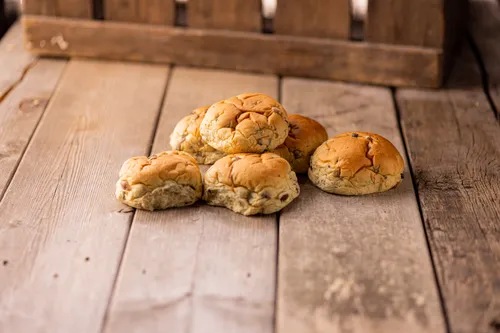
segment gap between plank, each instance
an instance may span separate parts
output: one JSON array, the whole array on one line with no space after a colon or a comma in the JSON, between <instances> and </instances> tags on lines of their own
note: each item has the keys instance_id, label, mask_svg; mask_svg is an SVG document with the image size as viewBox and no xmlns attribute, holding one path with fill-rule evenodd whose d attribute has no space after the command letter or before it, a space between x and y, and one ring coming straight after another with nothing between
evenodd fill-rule
<instances>
[{"instance_id":1,"label":"gap between plank","mask_svg":"<svg viewBox=\"0 0 500 333\"><path fill-rule=\"evenodd\" d=\"M276 255L275 260L276 264L275 277L275 287L274 308L273 319L274 317L273 326L273 331L276 332L278 331L277 322L277 318L278 294L279 274L280 240L280 211L278 211L275 218L276 224ZM283 76L278 75L278 89L277 96L279 103L282 103L283 95L282 96L283 88Z\"/></svg>"},{"instance_id":2,"label":"gap between plank","mask_svg":"<svg viewBox=\"0 0 500 333\"><path fill-rule=\"evenodd\" d=\"M401 115L398 103L396 97L396 88L391 86L391 96L396 116L398 128L401 136L405 155L409 165L409 170L419 212L425 238L431 262L434 278L437 288L438 296L440 301L442 313L444 319L445 327L447 333L452 333L450 324L444 300L444 297L442 293L435 262L432 252L429 238L421 204L417 180L415 176L412 164L411 156L410 156L408 144L402 125Z\"/></svg>"},{"instance_id":3,"label":"gap between plank","mask_svg":"<svg viewBox=\"0 0 500 333\"><path fill-rule=\"evenodd\" d=\"M466 39L471 49L480 71L483 90L486 96L489 103L490 107L494 114L497 121L500 125L500 116L499 111L490 93L489 88L490 85L489 76L487 72L485 64L482 57L481 52L474 39L468 30L466 34Z\"/></svg>"},{"instance_id":4,"label":"gap between plank","mask_svg":"<svg viewBox=\"0 0 500 333\"><path fill-rule=\"evenodd\" d=\"M94 20L104 20L104 7L105 5L103 0L93 0L93 11L92 15Z\"/></svg>"},{"instance_id":5,"label":"gap between plank","mask_svg":"<svg viewBox=\"0 0 500 333\"><path fill-rule=\"evenodd\" d=\"M0 194L0 203L1 203L10 186L19 166L23 160L25 156L26 151L30 146L33 138L37 132L41 122L45 117L46 111L50 105L55 92L59 90L59 87L62 76L63 78L68 67L68 63L67 61L58 79L54 89L50 93L47 103L42 111L40 116L35 125L16 163L10 176L5 185L4 190ZM19 86L28 73L30 69L34 67L38 61L38 59L36 59L28 65L24 70L22 75L7 91L4 95L0 96L0 103L14 90Z\"/></svg>"},{"instance_id":6,"label":"gap between plank","mask_svg":"<svg viewBox=\"0 0 500 333\"><path fill-rule=\"evenodd\" d=\"M107 303L105 313L101 325L99 332L104 333L109 319L110 308L115 294L119 275L124 261L124 257L130 238L132 225L137 211L135 208L133 212L129 218L127 231L126 235L126 239L122 248L121 253L120 260L112 286L110 296ZM158 127L164 104L166 95L172 75L174 66L170 65L172 66L168 66L168 72L160 102L159 107L153 126L151 137L150 137L147 149L147 156L151 155L154 142L156 138Z\"/></svg>"},{"instance_id":7,"label":"gap between plank","mask_svg":"<svg viewBox=\"0 0 500 333\"><path fill-rule=\"evenodd\" d=\"M197 281L196 280L197 272L198 274L199 262L200 248L203 241L204 234L205 230L205 222L203 221L198 241L196 245L196 249L195 254L193 268L193 278L191 282L190 287L188 294L190 298L189 299L189 306L190 310L189 315L189 321L187 325L186 333L192 333L193 323L195 317L194 312L195 314L194 298L196 286Z\"/></svg>"},{"instance_id":8,"label":"gap between plank","mask_svg":"<svg viewBox=\"0 0 500 333\"><path fill-rule=\"evenodd\" d=\"M16 89L22 82L30 70L37 64L38 60L36 57L35 59L30 62L23 70L21 74L18 79L9 86L0 96L0 103L1 103L8 97L10 93Z\"/></svg>"},{"instance_id":9,"label":"gap between plank","mask_svg":"<svg viewBox=\"0 0 500 333\"><path fill-rule=\"evenodd\" d=\"M165 85L165 88L162 95L162 99L160 103L160 107L159 111L155 120L153 131L150 140L148 150L149 150L149 154L150 156L152 152L152 148L157 137L158 128L164 105L166 97L170 82L171 82L174 70L175 65L171 65L167 67L169 68L169 69Z\"/></svg>"}]
</instances>

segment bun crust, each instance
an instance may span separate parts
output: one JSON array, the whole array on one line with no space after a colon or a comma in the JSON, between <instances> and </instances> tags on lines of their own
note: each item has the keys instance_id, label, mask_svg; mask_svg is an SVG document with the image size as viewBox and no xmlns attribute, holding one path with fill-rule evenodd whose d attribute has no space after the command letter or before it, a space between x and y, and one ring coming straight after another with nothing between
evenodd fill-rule
<instances>
[{"instance_id":1,"label":"bun crust","mask_svg":"<svg viewBox=\"0 0 500 333\"><path fill-rule=\"evenodd\" d=\"M215 163L206 173L204 179L204 192L203 197L210 205L227 207L235 212L245 215L264 214L270 214L278 211L285 207L299 195L300 189L295 174L286 160L273 153L255 154L240 153L226 156Z\"/></svg>"},{"instance_id":2,"label":"bun crust","mask_svg":"<svg viewBox=\"0 0 500 333\"><path fill-rule=\"evenodd\" d=\"M170 144L173 150L177 150L186 152L193 156L199 164L212 164L219 159L226 155L224 153L219 151L204 142L203 141L200 132L200 125L209 107L201 107L194 110L188 115L178 122L170 137Z\"/></svg>"},{"instance_id":3,"label":"bun crust","mask_svg":"<svg viewBox=\"0 0 500 333\"><path fill-rule=\"evenodd\" d=\"M283 144L276 148L273 152L286 159L291 165L293 170L297 173L307 173L309 166L311 156L319 145L320 145L328 139L328 135L326 129L318 122L310 118L296 114L291 114L288 116L290 129L288 136Z\"/></svg>"},{"instance_id":4,"label":"bun crust","mask_svg":"<svg viewBox=\"0 0 500 333\"><path fill-rule=\"evenodd\" d=\"M123 203L135 208L154 211L153 210L184 206L192 204L202 197L202 178L200 170L193 157L184 152L172 151L159 153L150 157L141 156L132 158L124 163L120 171L120 177L116 185L116 197Z\"/></svg>"},{"instance_id":5,"label":"bun crust","mask_svg":"<svg viewBox=\"0 0 500 333\"><path fill-rule=\"evenodd\" d=\"M272 150L284 142L288 134L289 129L287 112L282 105L272 98L263 94L254 93L252 94L242 94L214 104L209 108L200 126L200 132L203 140L215 149L231 154L244 152L249 153L261 153L267 150Z\"/></svg>"},{"instance_id":6,"label":"bun crust","mask_svg":"<svg viewBox=\"0 0 500 333\"><path fill-rule=\"evenodd\" d=\"M317 148L311 159L311 164L308 174L311 181L318 187L327 192L343 195L361 195L386 191L396 186L401 182L404 169L404 161L400 154L390 141L379 135L365 132L348 132L337 136L330 139Z\"/></svg>"}]
</instances>

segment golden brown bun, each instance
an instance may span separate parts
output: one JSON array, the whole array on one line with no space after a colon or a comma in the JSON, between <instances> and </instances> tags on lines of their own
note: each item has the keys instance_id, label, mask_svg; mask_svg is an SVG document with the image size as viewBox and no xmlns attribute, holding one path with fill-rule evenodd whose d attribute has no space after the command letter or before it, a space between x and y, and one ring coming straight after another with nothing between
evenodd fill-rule
<instances>
[{"instance_id":1,"label":"golden brown bun","mask_svg":"<svg viewBox=\"0 0 500 333\"><path fill-rule=\"evenodd\" d=\"M268 214L281 210L299 195L300 189L295 175L287 161L275 154L270 153L258 154L251 154L241 153L239 154L229 155L216 162L206 173L204 179L204 193L203 197L210 205L226 207L238 213L246 215L252 215L261 213Z\"/></svg>"},{"instance_id":2,"label":"golden brown bun","mask_svg":"<svg viewBox=\"0 0 500 333\"><path fill-rule=\"evenodd\" d=\"M400 154L390 141L377 134L362 132L348 132L337 136L330 139L317 148L311 159L311 164L308 174L311 181L317 186L326 192L344 195L360 195L386 191L396 186L401 182L404 169L404 161Z\"/></svg>"},{"instance_id":3,"label":"golden brown bun","mask_svg":"<svg viewBox=\"0 0 500 333\"><path fill-rule=\"evenodd\" d=\"M120 178L116 185L116 196L122 202L132 207L148 210L165 209L171 207L178 207L192 204L201 198L202 190L202 178L200 170L193 157L186 153L175 151L170 151L157 154L150 157L141 156L132 158L126 161L123 165L119 173Z\"/></svg>"},{"instance_id":4,"label":"golden brown bun","mask_svg":"<svg viewBox=\"0 0 500 333\"><path fill-rule=\"evenodd\" d=\"M200 132L204 141L216 149L228 153L261 153L267 150L272 150L284 142L288 134L288 120L287 113L281 104L272 98L266 95L257 93L251 94L242 94L216 103L209 108L200 126Z\"/></svg>"},{"instance_id":5,"label":"golden brown bun","mask_svg":"<svg viewBox=\"0 0 500 333\"><path fill-rule=\"evenodd\" d=\"M226 155L224 153L219 151L204 142L200 134L200 125L209 107L200 107L191 112L190 114L179 121L176 126L170 137L170 144L172 149L186 152L193 156L199 164L212 164L219 159Z\"/></svg>"},{"instance_id":6,"label":"golden brown bun","mask_svg":"<svg viewBox=\"0 0 500 333\"><path fill-rule=\"evenodd\" d=\"M316 121L310 118L296 114L290 114L288 117L290 130L288 136L283 144L276 148L273 152L286 159L291 165L293 170L297 173L305 173L308 171L310 159L316 148L328 139L328 134L324 127Z\"/></svg>"}]
</instances>

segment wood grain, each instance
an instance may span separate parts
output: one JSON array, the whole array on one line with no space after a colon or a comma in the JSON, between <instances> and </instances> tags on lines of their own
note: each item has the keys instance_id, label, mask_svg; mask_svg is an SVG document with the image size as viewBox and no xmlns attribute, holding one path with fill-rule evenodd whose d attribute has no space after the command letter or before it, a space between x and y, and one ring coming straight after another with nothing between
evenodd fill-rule
<instances>
[{"instance_id":1,"label":"wood grain","mask_svg":"<svg viewBox=\"0 0 500 333\"><path fill-rule=\"evenodd\" d=\"M0 332L76 332L95 333L99 332L128 232L131 215L126 212L113 195L119 169L125 158L146 153L154 125L167 75L167 68L144 65L130 65L118 63L71 61L68 66L18 169L0 204L0 261Z\"/></svg>"},{"instance_id":2,"label":"wood grain","mask_svg":"<svg viewBox=\"0 0 500 333\"><path fill-rule=\"evenodd\" d=\"M468 49L464 49L450 79L446 90L433 91L402 89L397 91L397 100L401 113L402 124L409 149L428 237L434 259L452 333L496 333L500 320L500 290L499 286L500 268L500 177L500 150L499 145L500 129L483 91L478 65Z\"/></svg>"},{"instance_id":3,"label":"wood grain","mask_svg":"<svg viewBox=\"0 0 500 333\"><path fill-rule=\"evenodd\" d=\"M280 225L277 333L331 332L352 333L446 332L434 276L410 174L406 168L404 181L398 188L381 194L355 197L344 197L326 193L313 186L304 176L302 180L300 197L280 214ZM282 90L284 104L289 112L304 114L322 123L327 129L330 137L346 131L365 131L378 133L389 139L404 156L404 150L389 89L329 82L285 78Z\"/></svg>"},{"instance_id":4,"label":"wood grain","mask_svg":"<svg viewBox=\"0 0 500 333\"><path fill-rule=\"evenodd\" d=\"M262 28L261 0L189 0L187 7L188 27L207 29L224 29L236 31L242 31L261 32Z\"/></svg>"},{"instance_id":5,"label":"wood grain","mask_svg":"<svg viewBox=\"0 0 500 333\"><path fill-rule=\"evenodd\" d=\"M110 313L106 332L165 332L166 327L170 333L185 332L244 332L269 333L273 331L277 238L276 215L245 217L225 209L200 204L196 206L153 213L138 211L135 216ZM277 97L278 83L275 77L181 68L176 68L171 78L156 138L153 147L153 152L170 149L168 138L178 120L197 107L215 102L246 91L258 91Z\"/></svg>"},{"instance_id":6,"label":"wood grain","mask_svg":"<svg viewBox=\"0 0 500 333\"><path fill-rule=\"evenodd\" d=\"M39 15L58 16L76 18L84 18L91 19L93 15L93 0L23 0L22 7L23 5L23 13L31 15Z\"/></svg>"},{"instance_id":7,"label":"wood grain","mask_svg":"<svg viewBox=\"0 0 500 333\"><path fill-rule=\"evenodd\" d=\"M124 24L120 23L83 21L31 16L24 19L29 49L35 54L57 56L79 56L156 62L279 74L403 86L415 86L438 87L441 83L441 50L414 48L288 36L283 36L216 30L205 30ZM55 36L62 36L67 43L62 45L49 43L45 48L38 47L41 41L51 40Z\"/></svg>"},{"instance_id":8,"label":"wood grain","mask_svg":"<svg viewBox=\"0 0 500 333\"><path fill-rule=\"evenodd\" d=\"M274 30L276 34L331 38L348 39L350 35L351 17L350 0L325 0L303 1L277 0L277 5L274 22Z\"/></svg>"},{"instance_id":9,"label":"wood grain","mask_svg":"<svg viewBox=\"0 0 500 333\"><path fill-rule=\"evenodd\" d=\"M476 0L470 2L471 12L471 21L470 28L472 37L479 50L488 77L489 85L487 88L496 106L497 112L500 112L500 48L500 3L493 0ZM497 113L497 118L500 117Z\"/></svg>"},{"instance_id":10,"label":"wood grain","mask_svg":"<svg viewBox=\"0 0 500 333\"><path fill-rule=\"evenodd\" d=\"M444 0L386 0L382 1L374 0L369 0L367 18L365 24L365 37L366 41L395 44L437 47L442 47L444 42L444 32L445 28L444 15Z\"/></svg>"},{"instance_id":11,"label":"wood grain","mask_svg":"<svg viewBox=\"0 0 500 333\"><path fill-rule=\"evenodd\" d=\"M110 20L127 22L146 23L162 25L173 25L175 16L175 0L170 0L105 0L104 8L106 20Z\"/></svg>"}]
</instances>

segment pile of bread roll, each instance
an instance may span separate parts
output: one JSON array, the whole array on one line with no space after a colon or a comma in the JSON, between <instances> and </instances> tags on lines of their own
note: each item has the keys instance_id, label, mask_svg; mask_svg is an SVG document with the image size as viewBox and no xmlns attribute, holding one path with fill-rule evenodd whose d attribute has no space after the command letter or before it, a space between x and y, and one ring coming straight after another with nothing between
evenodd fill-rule
<instances>
[{"instance_id":1,"label":"pile of bread roll","mask_svg":"<svg viewBox=\"0 0 500 333\"><path fill-rule=\"evenodd\" d=\"M296 114L289 114L279 102L264 94L252 93L239 95L193 111L179 122L170 137L172 150L159 153L149 157L143 156L131 158L125 162L121 169L116 187L116 196L121 202L138 209L157 210L191 205L201 199L210 205L225 207L243 215L270 214L281 210L299 196L301 190L295 173L307 173L312 183L325 192L342 195L360 195L386 191L397 186L402 181L404 165L403 159L391 142L376 134L361 132L344 133L329 139L325 128L315 120ZM213 164L203 176L198 164Z\"/></svg>"}]
</instances>

